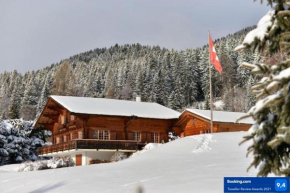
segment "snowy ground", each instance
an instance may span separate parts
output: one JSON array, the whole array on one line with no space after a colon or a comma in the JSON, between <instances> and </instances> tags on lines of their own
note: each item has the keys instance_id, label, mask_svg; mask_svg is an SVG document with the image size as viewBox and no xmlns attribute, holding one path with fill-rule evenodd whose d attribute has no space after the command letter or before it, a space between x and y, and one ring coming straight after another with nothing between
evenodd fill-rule
<instances>
[{"instance_id":1,"label":"snowy ground","mask_svg":"<svg viewBox=\"0 0 290 193\"><path fill-rule=\"evenodd\" d=\"M220 133L212 135L208 134L189 137L184 138L165 144L121 162L69 168L30 172L14 172L15 165L4 166L0 167L0 193L13 192L71 192L76 192L129 193L134 193L138 187L142 187L145 193L153 193L164 192L168 193L199 192L204 192L208 193L215 192L219 193L223 191L223 178L234 176L255 176L255 171L251 170L248 174L246 170L251 160L245 157L246 149L249 144L237 146L246 132L237 132L233 133Z\"/></svg>"}]
</instances>

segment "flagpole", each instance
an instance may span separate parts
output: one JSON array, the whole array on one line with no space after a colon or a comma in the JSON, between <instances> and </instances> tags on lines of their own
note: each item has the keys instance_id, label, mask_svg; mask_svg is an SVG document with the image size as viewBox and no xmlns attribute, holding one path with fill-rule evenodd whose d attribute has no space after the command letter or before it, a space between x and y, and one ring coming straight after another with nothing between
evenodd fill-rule
<instances>
[{"instance_id":1,"label":"flagpole","mask_svg":"<svg viewBox=\"0 0 290 193\"><path fill-rule=\"evenodd\" d=\"M210 113L211 121L210 119L211 123L211 133L213 133L213 107L212 92L212 87L211 72L211 68L210 53L211 53L210 46L210 31L208 31L209 48L209 74L210 90Z\"/></svg>"}]
</instances>

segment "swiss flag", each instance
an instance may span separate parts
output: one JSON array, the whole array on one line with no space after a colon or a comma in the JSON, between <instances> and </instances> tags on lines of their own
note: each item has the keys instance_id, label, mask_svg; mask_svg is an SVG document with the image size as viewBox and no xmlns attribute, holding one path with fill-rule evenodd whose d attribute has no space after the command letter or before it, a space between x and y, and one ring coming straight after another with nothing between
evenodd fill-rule
<instances>
[{"instance_id":1,"label":"swiss flag","mask_svg":"<svg viewBox=\"0 0 290 193\"><path fill-rule=\"evenodd\" d=\"M214 44L210 35L209 36L209 41L210 57L210 61L214 66L217 71L221 74L222 72L222 67L219 60L215 49Z\"/></svg>"}]
</instances>

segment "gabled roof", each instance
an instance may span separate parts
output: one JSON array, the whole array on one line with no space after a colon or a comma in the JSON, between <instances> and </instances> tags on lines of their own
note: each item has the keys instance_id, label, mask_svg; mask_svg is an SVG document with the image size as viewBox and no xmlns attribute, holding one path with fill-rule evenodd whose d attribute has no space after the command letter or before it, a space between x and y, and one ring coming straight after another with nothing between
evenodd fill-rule
<instances>
[{"instance_id":1,"label":"gabled roof","mask_svg":"<svg viewBox=\"0 0 290 193\"><path fill-rule=\"evenodd\" d=\"M246 115L246 113L236 112L217 111L213 111L213 121L216 122L235 123L237 119L245 115ZM186 112L187 111L197 115L206 119L210 120L210 110L191 109L187 109L183 112ZM243 119L238 122L238 123L243 124L254 124L254 120L250 117L249 118Z\"/></svg>"},{"instance_id":2,"label":"gabled roof","mask_svg":"<svg viewBox=\"0 0 290 193\"><path fill-rule=\"evenodd\" d=\"M156 103L142 102L129 101L123 100L108 99L100 98L76 97L66 96L56 96L52 95L50 98L65 108L72 113L85 114L97 115L120 116L124 116L129 117L134 116L142 118L165 119L179 119L180 113L164 106L160 105Z\"/></svg>"}]
</instances>

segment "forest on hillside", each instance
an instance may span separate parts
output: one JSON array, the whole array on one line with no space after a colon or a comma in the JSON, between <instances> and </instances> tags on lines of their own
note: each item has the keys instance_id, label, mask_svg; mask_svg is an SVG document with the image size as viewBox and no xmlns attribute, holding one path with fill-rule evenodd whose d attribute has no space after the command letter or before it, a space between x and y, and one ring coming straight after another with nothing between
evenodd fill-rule
<instances>
[{"instance_id":1,"label":"forest on hillside","mask_svg":"<svg viewBox=\"0 0 290 193\"><path fill-rule=\"evenodd\" d=\"M8 118L14 119L20 117L26 120L33 120L41 111L50 95L61 95L95 97L129 100L135 100L135 96L141 96L142 101L155 102L177 110L181 110L188 107L208 109L209 108L208 45L200 48L181 50L171 50L157 46L143 46L138 44L130 45L116 45L109 48L99 48L75 55L50 66L37 71L29 71L22 75L16 71L0 73L0 120ZM254 99L251 93L251 87L255 81L249 70L240 68L239 64L244 61L255 63L263 59L259 54L246 52L238 53L232 50L241 43L245 36L254 27L250 27L215 41L216 49L224 71L221 75L213 69L213 89L214 101L222 100L224 105L221 110L245 112L253 105Z\"/></svg>"}]
</instances>

